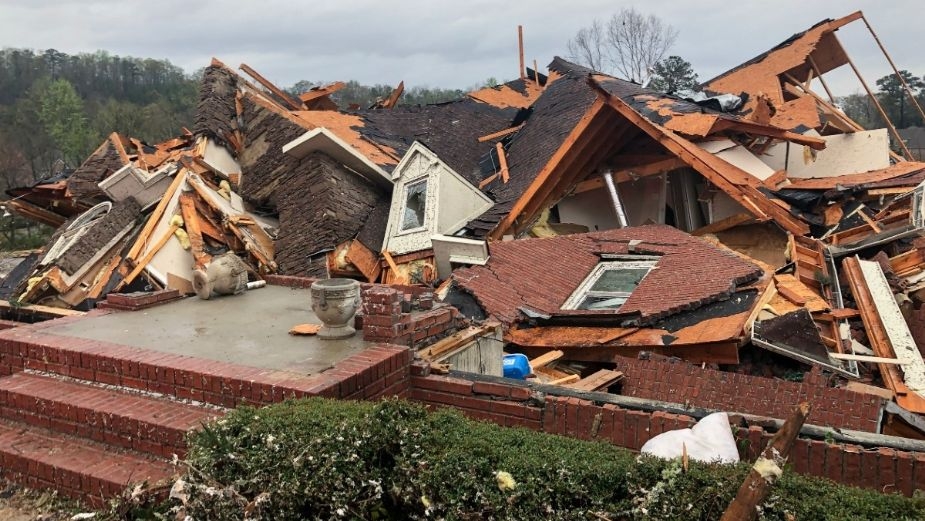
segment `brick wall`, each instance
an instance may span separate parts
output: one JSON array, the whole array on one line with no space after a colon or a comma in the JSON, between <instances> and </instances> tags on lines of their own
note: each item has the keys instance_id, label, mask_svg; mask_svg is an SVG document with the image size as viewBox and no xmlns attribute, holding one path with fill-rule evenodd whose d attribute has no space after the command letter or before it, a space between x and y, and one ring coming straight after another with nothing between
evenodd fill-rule
<instances>
[{"instance_id":1,"label":"brick wall","mask_svg":"<svg viewBox=\"0 0 925 521\"><path fill-rule=\"evenodd\" d=\"M382 342L409 346L426 345L457 330L463 321L455 307L441 304L432 309L402 312L405 295L402 291L385 286L374 286L362 291L360 317L365 341ZM433 305L431 299L427 306ZM422 303L428 297L422 297Z\"/></svg>"},{"instance_id":2,"label":"brick wall","mask_svg":"<svg viewBox=\"0 0 925 521\"><path fill-rule=\"evenodd\" d=\"M875 396L829 387L826 380L811 373L802 383L701 368L687 363L659 360L643 360L620 358L615 366L625 374L621 395L689 405L708 409L730 411L779 418L787 418L794 404L805 401L813 405L813 424L877 433L884 401Z\"/></svg>"},{"instance_id":3,"label":"brick wall","mask_svg":"<svg viewBox=\"0 0 925 521\"><path fill-rule=\"evenodd\" d=\"M411 369L410 399L435 407L454 407L469 417L507 426L521 426L537 431L583 439L604 441L638 451L646 441L663 432L692 426L695 422L694 417L660 411L646 411L623 408L611 403L598 404L582 398L539 393L523 382L471 381L460 377L429 375L427 366L416 362ZM917 489L925 490L925 454L885 448L866 449L861 446L798 438L789 459L792 469L798 473L828 478L844 484L888 492L898 492L909 496ZM742 459L754 460L773 435L759 426L754 425L735 431ZM817 424L815 408L809 418Z\"/></svg>"},{"instance_id":4,"label":"brick wall","mask_svg":"<svg viewBox=\"0 0 925 521\"><path fill-rule=\"evenodd\" d=\"M27 369L66 376L77 379L157 393L182 399L189 399L226 407L235 407L243 404L262 405L278 402L288 398L315 396L349 399L373 399L385 396L407 396L409 387L409 370L412 354L407 347L395 345L374 345L337 363L333 368L316 375L299 375L289 372L258 368L86 339L44 333L42 323L0 331L0 376L13 374Z\"/></svg>"}]
</instances>

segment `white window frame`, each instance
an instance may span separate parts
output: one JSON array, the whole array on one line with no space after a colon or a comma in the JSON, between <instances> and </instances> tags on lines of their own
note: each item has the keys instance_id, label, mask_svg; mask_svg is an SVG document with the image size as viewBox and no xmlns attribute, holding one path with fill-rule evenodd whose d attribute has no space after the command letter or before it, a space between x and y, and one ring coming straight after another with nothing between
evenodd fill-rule
<instances>
[{"instance_id":1,"label":"white window frame","mask_svg":"<svg viewBox=\"0 0 925 521\"><path fill-rule=\"evenodd\" d=\"M643 257L617 258L608 256L601 261L575 290L560 308L566 310L578 310L578 306L589 296L596 296L628 299L632 292L612 292L592 291L591 289L605 272L615 270L648 268L646 274L640 279L640 283L657 266L658 258L649 256ZM618 311L622 305L616 308L602 308L601 311Z\"/></svg>"},{"instance_id":2,"label":"white window frame","mask_svg":"<svg viewBox=\"0 0 925 521\"><path fill-rule=\"evenodd\" d=\"M399 213L398 232L395 236L419 232L427 229L428 192L429 188L429 176L425 176L420 178L409 181L405 183L403 188L401 208ZM421 226L412 228L404 229L404 218L407 208L408 195L411 188L422 183L424 186L424 205Z\"/></svg>"}]
</instances>

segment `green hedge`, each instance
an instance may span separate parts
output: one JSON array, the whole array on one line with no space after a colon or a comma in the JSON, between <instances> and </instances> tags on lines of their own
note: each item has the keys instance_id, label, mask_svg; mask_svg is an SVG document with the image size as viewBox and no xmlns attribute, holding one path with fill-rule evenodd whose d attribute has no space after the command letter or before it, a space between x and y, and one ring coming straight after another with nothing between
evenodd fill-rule
<instances>
[{"instance_id":1,"label":"green hedge","mask_svg":"<svg viewBox=\"0 0 925 521\"><path fill-rule=\"evenodd\" d=\"M427 412L422 407L397 400L377 404L312 399L287 402L261 409L241 408L192 436L184 487L185 514L199 520L261 519L271 520L322 519L564 519L717 519L734 494L748 470L748 465L729 466L692 464L685 473L678 462L639 456L608 444L582 441L469 420L452 411ZM761 519L834 520L861 519L925 519L925 501L841 486L825 480L802 477L788 472L776 485L762 510Z\"/></svg>"}]
</instances>

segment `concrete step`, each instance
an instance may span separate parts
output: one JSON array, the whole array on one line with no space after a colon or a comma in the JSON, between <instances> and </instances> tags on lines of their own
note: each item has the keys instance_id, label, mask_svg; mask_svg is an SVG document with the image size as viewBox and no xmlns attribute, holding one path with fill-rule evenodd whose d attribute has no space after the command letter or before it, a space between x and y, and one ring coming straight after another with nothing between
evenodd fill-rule
<instances>
[{"instance_id":1,"label":"concrete step","mask_svg":"<svg viewBox=\"0 0 925 521\"><path fill-rule=\"evenodd\" d=\"M182 458L186 452L185 435L202 424L224 414L221 410L207 408L156 397L28 372L21 372L0 378L0 417L161 457L170 458L174 453Z\"/></svg>"},{"instance_id":2,"label":"concrete step","mask_svg":"<svg viewBox=\"0 0 925 521\"><path fill-rule=\"evenodd\" d=\"M14 422L0 421L0 467L3 477L33 488L55 488L63 495L86 502L96 508L103 507L108 499L119 495L125 490L145 481L150 489L165 494L177 469L167 461L128 451L119 451L109 446Z\"/></svg>"}]
</instances>

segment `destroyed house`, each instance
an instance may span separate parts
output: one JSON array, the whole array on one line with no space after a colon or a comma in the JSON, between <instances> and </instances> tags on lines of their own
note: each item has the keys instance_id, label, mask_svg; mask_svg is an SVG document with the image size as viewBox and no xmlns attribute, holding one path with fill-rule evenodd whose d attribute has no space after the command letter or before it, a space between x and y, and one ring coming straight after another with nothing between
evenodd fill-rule
<instances>
[{"instance_id":1,"label":"destroyed house","mask_svg":"<svg viewBox=\"0 0 925 521\"><path fill-rule=\"evenodd\" d=\"M491 243L488 263L457 270L453 275L453 299L473 298L485 315L499 319L506 327L505 340L533 357L552 349L563 350L566 359L587 362L611 362L618 356L633 356L644 350L669 354L696 362L738 363L738 349L748 335L749 319L758 304L757 294L765 292L769 275L756 265L725 249L665 225L649 225L582 234Z\"/></svg>"}]
</instances>

